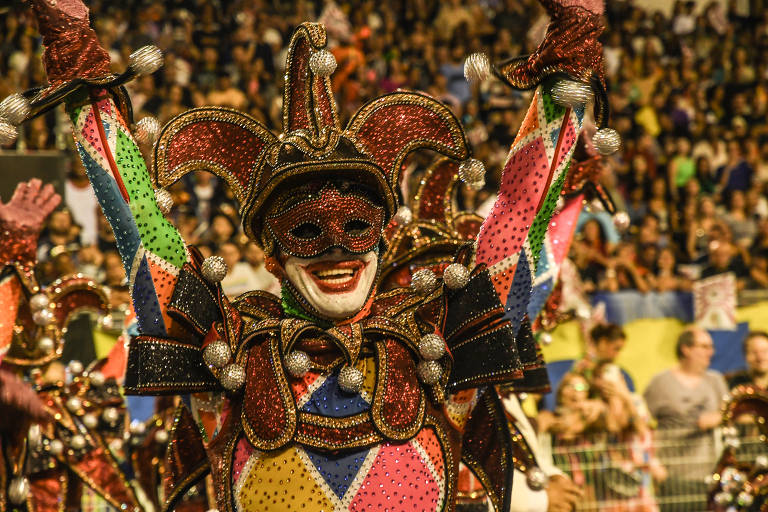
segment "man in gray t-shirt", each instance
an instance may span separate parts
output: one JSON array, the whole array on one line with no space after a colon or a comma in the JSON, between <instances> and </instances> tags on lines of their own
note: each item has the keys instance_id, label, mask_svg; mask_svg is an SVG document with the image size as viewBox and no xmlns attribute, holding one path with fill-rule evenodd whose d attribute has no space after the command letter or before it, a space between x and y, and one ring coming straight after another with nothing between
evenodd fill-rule
<instances>
[{"instance_id":1,"label":"man in gray t-shirt","mask_svg":"<svg viewBox=\"0 0 768 512\"><path fill-rule=\"evenodd\" d=\"M708 369L714 351L711 336L703 329L689 328L681 334L677 342L678 365L655 376L648 386L644 394L649 410L659 424L656 436L657 454L667 469L669 477L660 488L660 502L663 510L695 510L691 506L703 502L706 492L705 479L713 469L716 459L713 430L721 423L720 407L727 394L727 386L721 373Z\"/></svg>"}]
</instances>

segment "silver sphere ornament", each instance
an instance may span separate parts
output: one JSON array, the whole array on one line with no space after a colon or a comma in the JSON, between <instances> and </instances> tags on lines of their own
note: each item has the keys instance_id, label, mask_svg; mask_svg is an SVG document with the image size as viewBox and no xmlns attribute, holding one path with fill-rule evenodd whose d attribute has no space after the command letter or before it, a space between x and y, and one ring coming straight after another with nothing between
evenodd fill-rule
<instances>
[{"instance_id":1,"label":"silver sphere ornament","mask_svg":"<svg viewBox=\"0 0 768 512\"><path fill-rule=\"evenodd\" d=\"M166 444L168 441L170 436L168 432L168 431L163 428L162 428L158 430L157 430L154 436L155 441L161 444Z\"/></svg>"},{"instance_id":2,"label":"silver sphere ornament","mask_svg":"<svg viewBox=\"0 0 768 512\"><path fill-rule=\"evenodd\" d=\"M310 358L306 352L299 350L294 350L286 357L285 362L286 368L291 375L296 378L301 378L308 372L311 366L311 362Z\"/></svg>"},{"instance_id":3,"label":"silver sphere ornament","mask_svg":"<svg viewBox=\"0 0 768 512\"><path fill-rule=\"evenodd\" d=\"M600 154L605 156L613 154L621 148L621 138L618 132L611 128L603 128L596 132L593 137L593 142L597 150Z\"/></svg>"},{"instance_id":4,"label":"silver sphere ornament","mask_svg":"<svg viewBox=\"0 0 768 512\"><path fill-rule=\"evenodd\" d=\"M94 413L89 413L84 415L82 419L83 423L87 428L91 429L95 429L99 423L99 419Z\"/></svg>"},{"instance_id":5,"label":"silver sphere ornament","mask_svg":"<svg viewBox=\"0 0 768 512\"><path fill-rule=\"evenodd\" d=\"M727 492L720 492L716 494L713 498L715 503L721 506L726 506L733 501L733 495Z\"/></svg>"},{"instance_id":6,"label":"silver sphere ornament","mask_svg":"<svg viewBox=\"0 0 768 512\"><path fill-rule=\"evenodd\" d=\"M482 52L478 52L469 55L465 60L464 65L464 75L467 81L477 83L487 80L491 74L491 65L488 56Z\"/></svg>"},{"instance_id":7,"label":"silver sphere ornament","mask_svg":"<svg viewBox=\"0 0 768 512\"><path fill-rule=\"evenodd\" d=\"M155 118L151 116L146 116L137 122L134 133L136 139L139 143L152 145L154 143L161 128L160 122Z\"/></svg>"},{"instance_id":8,"label":"silver sphere ornament","mask_svg":"<svg viewBox=\"0 0 768 512\"><path fill-rule=\"evenodd\" d=\"M55 343L53 339L47 336L45 336L38 339L37 346L40 351L47 354L54 350L55 346Z\"/></svg>"},{"instance_id":9,"label":"silver sphere ornament","mask_svg":"<svg viewBox=\"0 0 768 512\"><path fill-rule=\"evenodd\" d=\"M418 351L422 358L429 361L436 360L443 356L445 352L445 343L442 337L436 334L427 334L421 338L418 344Z\"/></svg>"},{"instance_id":10,"label":"silver sphere ornament","mask_svg":"<svg viewBox=\"0 0 768 512\"><path fill-rule=\"evenodd\" d=\"M209 366L217 368L222 368L229 362L231 355L231 351L229 346L224 340L215 340L206 347L203 353L203 358L206 364Z\"/></svg>"},{"instance_id":11,"label":"silver sphere ornament","mask_svg":"<svg viewBox=\"0 0 768 512\"><path fill-rule=\"evenodd\" d=\"M174 205L173 198L170 192L163 188L154 190L156 204L162 213L166 215L170 212Z\"/></svg>"},{"instance_id":12,"label":"silver sphere ornament","mask_svg":"<svg viewBox=\"0 0 768 512\"><path fill-rule=\"evenodd\" d=\"M75 434L70 440L70 446L75 450L81 450L86 447L86 440L84 436L80 434Z\"/></svg>"},{"instance_id":13,"label":"silver sphere ornament","mask_svg":"<svg viewBox=\"0 0 768 512\"><path fill-rule=\"evenodd\" d=\"M552 342L552 338L553 340L551 333L547 332L542 332L539 337L539 342L543 345L550 345Z\"/></svg>"},{"instance_id":14,"label":"silver sphere ornament","mask_svg":"<svg viewBox=\"0 0 768 512\"><path fill-rule=\"evenodd\" d=\"M468 284L470 277L470 271L466 266L459 263L453 263L446 267L443 274L443 279L447 287L451 289L459 289L464 287Z\"/></svg>"},{"instance_id":15,"label":"silver sphere ornament","mask_svg":"<svg viewBox=\"0 0 768 512\"><path fill-rule=\"evenodd\" d=\"M419 380L426 385L432 385L437 384L442 373L442 366L436 361L421 361L417 366L417 372Z\"/></svg>"},{"instance_id":16,"label":"silver sphere ornament","mask_svg":"<svg viewBox=\"0 0 768 512\"><path fill-rule=\"evenodd\" d=\"M588 102L591 96L592 90L590 86L583 83L570 80L559 80L553 86L551 90L551 95L554 102L559 105L572 108L584 105Z\"/></svg>"},{"instance_id":17,"label":"silver sphere ornament","mask_svg":"<svg viewBox=\"0 0 768 512\"><path fill-rule=\"evenodd\" d=\"M227 266L222 257L218 256L210 256L204 260L201 269L203 276L212 283L220 282L226 275L227 271Z\"/></svg>"},{"instance_id":18,"label":"silver sphere ornament","mask_svg":"<svg viewBox=\"0 0 768 512\"><path fill-rule=\"evenodd\" d=\"M614 214L613 219L614 226L621 232L625 231L629 228L631 220L627 212L621 211Z\"/></svg>"},{"instance_id":19,"label":"silver sphere ornament","mask_svg":"<svg viewBox=\"0 0 768 512\"><path fill-rule=\"evenodd\" d=\"M422 269L417 271L412 275L411 284L411 288L416 292L423 295L428 294L436 288L438 284L438 278L432 270L428 269Z\"/></svg>"},{"instance_id":20,"label":"silver sphere ornament","mask_svg":"<svg viewBox=\"0 0 768 512\"><path fill-rule=\"evenodd\" d=\"M479 160L474 158L470 158L459 163L459 178L465 183L471 186L480 182L484 183L486 170L484 164Z\"/></svg>"},{"instance_id":21,"label":"silver sphere ornament","mask_svg":"<svg viewBox=\"0 0 768 512\"><path fill-rule=\"evenodd\" d=\"M244 385L245 379L245 371L243 367L237 364L229 364L221 370L219 380L222 386L228 391L233 392L239 389Z\"/></svg>"},{"instance_id":22,"label":"silver sphere ornament","mask_svg":"<svg viewBox=\"0 0 768 512\"><path fill-rule=\"evenodd\" d=\"M479 191L483 189L485 187L486 183L484 179L474 182L465 184L469 187L469 188L475 191Z\"/></svg>"},{"instance_id":23,"label":"silver sphere ornament","mask_svg":"<svg viewBox=\"0 0 768 512\"><path fill-rule=\"evenodd\" d=\"M9 123L4 121L0 121L0 146L4 146L8 145L12 143L17 139L18 135L18 129L13 125Z\"/></svg>"},{"instance_id":24,"label":"silver sphere ornament","mask_svg":"<svg viewBox=\"0 0 768 512\"><path fill-rule=\"evenodd\" d=\"M34 312L47 308L50 302L50 301L47 295L43 293L38 293L30 296L29 303L30 309Z\"/></svg>"},{"instance_id":25,"label":"silver sphere ornament","mask_svg":"<svg viewBox=\"0 0 768 512\"><path fill-rule=\"evenodd\" d=\"M33 313L33 319L34 323L40 326L47 326L51 324L55 321L55 315L50 309L46 308L40 310Z\"/></svg>"},{"instance_id":26,"label":"silver sphere ornament","mask_svg":"<svg viewBox=\"0 0 768 512\"><path fill-rule=\"evenodd\" d=\"M131 434L139 436L144 434L146 431L146 425L144 422L137 420L132 420L129 426L129 430Z\"/></svg>"},{"instance_id":27,"label":"silver sphere ornament","mask_svg":"<svg viewBox=\"0 0 768 512\"><path fill-rule=\"evenodd\" d=\"M96 387L100 387L104 385L106 381L106 378L102 372L96 371L92 371L88 373L89 379L91 385Z\"/></svg>"},{"instance_id":28,"label":"silver sphere ornament","mask_svg":"<svg viewBox=\"0 0 768 512\"><path fill-rule=\"evenodd\" d=\"M562 211L565 206L565 200L563 196L561 196L563 195L559 196L556 202L555 209L555 213L560 213L558 212Z\"/></svg>"},{"instance_id":29,"label":"silver sphere ornament","mask_svg":"<svg viewBox=\"0 0 768 512\"><path fill-rule=\"evenodd\" d=\"M545 472L537 466L533 466L526 473L526 482L528 486L531 490L537 491L541 490L545 488L547 484L549 479Z\"/></svg>"},{"instance_id":30,"label":"silver sphere ornament","mask_svg":"<svg viewBox=\"0 0 768 512\"><path fill-rule=\"evenodd\" d=\"M82 406L82 401L77 397L70 397L66 402L66 406L69 411L73 413L76 413L81 410Z\"/></svg>"},{"instance_id":31,"label":"silver sphere ornament","mask_svg":"<svg viewBox=\"0 0 768 512\"><path fill-rule=\"evenodd\" d=\"M79 375L84 371L83 365L80 361L76 360L72 360L67 364L67 369L71 375Z\"/></svg>"},{"instance_id":32,"label":"silver sphere ornament","mask_svg":"<svg viewBox=\"0 0 768 512\"><path fill-rule=\"evenodd\" d=\"M14 125L19 125L23 123L29 115L31 110L30 103L21 93L13 93L0 102L0 119L5 120Z\"/></svg>"},{"instance_id":33,"label":"silver sphere ornament","mask_svg":"<svg viewBox=\"0 0 768 512\"><path fill-rule=\"evenodd\" d=\"M325 49L313 52L309 59L309 65L312 72L314 74L321 77L330 76L335 71L337 64L335 57L331 52Z\"/></svg>"},{"instance_id":34,"label":"silver sphere ornament","mask_svg":"<svg viewBox=\"0 0 768 512\"><path fill-rule=\"evenodd\" d=\"M24 503L30 492L30 485L29 480L25 477L18 477L11 480L8 489L8 497L11 502L16 505L20 505Z\"/></svg>"},{"instance_id":35,"label":"silver sphere ornament","mask_svg":"<svg viewBox=\"0 0 768 512\"><path fill-rule=\"evenodd\" d=\"M140 48L129 55L129 66L134 73L141 75L151 74L158 70L163 64L163 56L162 51L156 46L152 45L148 45Z\"/></svg>"},{"instance_id":36,"label":"silver sphere ornament","mask_svg":"<svg viewBox=\"0 0 768 512\"><path fill-rule=\"evenodd\" d=\"M112 425L116 424L120 417L120 413L116 408L112 407L107 407L102 413L102 418L107 424Z\"/></svg>"},{"instance_id":37,"label":"silver sphere ornament","mask_svg":"<svg viewBox=\"0 0 768 512\"><path fill-rule=\"evenodd\" d=\"M738 506L747 508L753 504L754 500L754 495L746 491L742 491L737 495L736 500Z\"/></svg>"},{"instance_id":38,"label":"silver sphere ornament","mask_svg":"<svg viewBox=\"0 0 768 512\"><path fill-rule=\"evenodd\" d=\"M351 366L345 366L340 370L338 377L338 383L340 388L344 391L350 393L359 393L364 381L364 377L361 371Z\"/></svg>"},{"instance_id":39,"label":"silver sphere ornament","mask_svg":"<svg viewBox=\"0 0 768 512\"><path fill-rule=\"evenodd\" d=\"M27 444L29 448L33 451L39 451L42 447L42 433L41 428L39 424L34 424L29 427L27 437Z\"/></svg>"},{"instance_id":40,"label":"silver sphere ornament","mask_svg":"<svg viewBox=\"0 0 768 512\"><path fill-rule=\"evenodd\" d=\"M61 455L64 450L64 445L62 441L57 439L53 439L55 440L51 440L48 446L50 453L56 456Z\"/></svg>"},{"instance_id":41,"label":"silver sphere ornament","mask_svg":"<svg viewBox=\"0 0 768 512\"><path fill-rule=\"evenodd\" d=\"M402 225L406 225L412 222L413 216L412 211L406 206L404 205L399 207L394 217L394 219L398 224Z\"/></svg>"}]
</instances>

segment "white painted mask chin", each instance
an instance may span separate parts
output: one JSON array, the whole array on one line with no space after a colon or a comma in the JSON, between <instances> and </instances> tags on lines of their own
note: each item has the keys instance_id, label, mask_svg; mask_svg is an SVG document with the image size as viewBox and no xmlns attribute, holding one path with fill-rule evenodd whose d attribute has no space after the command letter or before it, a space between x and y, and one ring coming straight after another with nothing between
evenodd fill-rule
<instances>
[{"instance_id":1,"label":"white painted mask chin","mask_svg":"<svg viewBox=\"0 0 768 512\"><path fill-rule=\"evenodd\" d=\"M374 250L359 255L350 253L341 249L333 249L311 259L289 256L284 263L284 268L287 279L315 310L323 316L335 320L340 320L352 317L364 307L375 283L378 268L378 253Z\"/></svg>"}]
</instances>

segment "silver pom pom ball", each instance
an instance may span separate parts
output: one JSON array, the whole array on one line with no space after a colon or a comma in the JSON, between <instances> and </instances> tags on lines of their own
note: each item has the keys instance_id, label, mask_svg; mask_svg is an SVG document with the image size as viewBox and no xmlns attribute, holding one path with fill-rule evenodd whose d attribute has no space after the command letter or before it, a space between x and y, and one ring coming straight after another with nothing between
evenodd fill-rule
<instances>
[{"instance_id":1,"label":"silver pom pom ball","mask_svg":"<svg viewBox=\"0 0 768 512\"><path fill-rule=\"evenodd\" d=\"M421 338L418 344L418 349L422 358L429 361L439 359L445 352L445 342L438 334L427 334Z\"/></svg>"},{"instance_id":2,"label":"silver pom pom ball","mask_svg":"<svg viewBox=\"0 0 768 512\"><path fill-rule=\"evenodd\" d=\"M331 52L325 49L313 52L309 59L309 65L313 74L324 77L329 76L335 71L337 64L335 57Z\"/></svg>"},{"instance_id":3,"label":"silver pom pom ball","mask_svg":"<svg viewBox=\"0 0 768 512\"><path fill-rule=\"evenodd\" d=\"M83 372L83 364L77 360L73 360L68 363L67 368L70 374L74 376L79 375Z\"/></svg>"},{"instance_id":4,"label":"silver pom pom ball","mask_svg":"<svg viewBox=\"0 0 768 512\"><path fill-rule=\"evenodd\" d=\"M157 430L154 436L155 441L161 444L164 444L168 442L169 438L169 434L167 430L161 428L161 429Z\"/></svg>"},{"instance_id":5,"label":"silver pom pom ball","mask_svg":"<svg viewBox=\"0 0 768 512\"><path fill-rule=\"evenodd\" d=\"M91 385L96 387L100 387L104 385L106 381L104 374L98 371L92 371L88 373L89 379Z\"/></svg>"},{"instance_id":6,"label":"silver pom pom ball","mask_svg":"<svg viewBox=\"0 0 768 512\"><path fill-rule=\"evenodd\" d=\"M155 141L161 127L159 121L155 118L151 116L147 116L138 121L136 124L134 135L138 142L144 144L153 144Z\"/></svg>"},{"instance_id":7,"label":"silver pom pom ball","mask_svg":"<svg viewBox=\"0 0 768 512\"><path fill-rule=\"evenodd\" d=\"M301 378L309 371L311 364L311 360L306 352L299 350L294 350L286 357L285 362L286 368L291 375L296 378Z\"/></svg>"},{"instance_id":8,"label":"silver pom pom ball","mask_svg":"<svg viewBox=\"0 0 768 512\"><path fill-rule=\"evenodd\" d=\"M102 414L102 418L107 424L112 425L116 424L120 417L120 413L117 409L113 407L105 408Z\"/></svg>"},{"instance_id":9,"label":"silver pom pom ball","mask_svg":"<svg viewBox=\"0 0 768 512\"><path fill-rule=\"evenodd\" d=\"M47 326L51 324L55 321L55 315L50 309L46 308L40 310L33 313L33 320L37 325L42 326Z\"/></svg>"},{"instance_id":10,"label":"silver pom pom ball","mask_svg":"<svg viewBox=\"0 0 768 512\"><path fill-rule=\"evenodd\" d=\"M0 119L3 119L14 125L18 125L24 122L30 113L30 103L21 93L14 93L4 99L0 104Z\"/></svg>"},{"instance_id":11,"label":"silver pom pom ball","mask_svg":"<svg viewBox=\"0 0 768 512\"><path fill-rule=\"evenodd\" d=\"M470 82L481 82L487 80L491 74L491 65L488 57L485 53L479 52L471 54L467 57L464 63L464 77Z\"/></svg>"},{"instance_id":12,"label":"silver pom pom ball","mask_svg":"<svg viewBox=\"0 0 768 512\"><path fill-rule=\"evenodd\" d=\"M48 447L50 453L56 456L62 454L64 450L64 445L62 441L57 439L50 440Z\"/></svg>"},{"instance_id":13,"label":"silver pom pom ball","mask_svg":"<svg viewBox=\"0 0 768 512\"><path fill-rule=\"evenodd\" d=\"M233 392L239 389L244 385L245 379L245 369L241 366L237 364L229 364L221 370L219 380L222 386L229 391Z\"/></svg>"},{"instance_id":14,"label":"silver pom pom ball","mask_svg":"<svg viewBox=\"0 0 768 512\"><path fill-rule=\"evenodd\" d=\"M29 304L31 311L35 312L47 308L50 302L50 301L47 295L43 293L38 293L31 296L29 300Z\"/></svg>"},{"instance_id":15,"label":"silver pom pom ball","mask_svg":"<svg viewBox=\"0 0 768 512\"><path fill-rule=\"evenodd\" d=\"M163 56L162 51L156 46L152 45L148 45L142 47L130 54L129 59L129 66L133 72L139 75L151 74L158 70L163 64Z\"/></svg>"},{"instance_id":16,"label":"silver pom pom ball","mask_svg":"<svg viewBox=\"0 0 768 512\"><path fill-rule=\"evenodd\" d=\"M590 86L583 83L570 80L559 80L553 86L551 90L551 94L553 101L559 105L572 108L586 104L590 98L592 91Z\"/></svg>"},{"instance_id":17,"label":"silver pom pom ball","mask_svg":"<svg viewBox=\"0 0 768 512\"><path fill-rule=\"evenodd\" d=\"M412 211L408 207L403 205L399 207L393 219L400 225L404 225L408 224L412 222L413 216Z\"/></svg>"},{"instance_id":18,"label":"silver pom pom ball","mask_svg":"<svg viewBox=\"0 0 768 512\"><path fill-rule=\"evenodd\" d=\"M470 271L466 266L459 263L453 263L446 267L443 274L443 279L447 287L451 289L459 289L465 287L469 281L470 275Z\"/></svg>"},{"instance_id":19,"label":"silver pom pom ball","mask_svg":"<svg viewBox=\"0 0 768 512\"><path fill-rule=\"evenodd\" d=\"M481 183L484 184L486 171L483 163L477 159L471 158L461 162L459 166L459 176L462 181L471 186Z\"/></svg>"},{"instance_id":20,"label":"silver pom pom ball","mask_svg":"<svg viewBox=\"0 0 768 512\"><path fill-rule=\"evenodd\" d=\"M55 343L53 339L47 336L45 336L38 339L37 346L40 351L46 354L50 353L55 347Z\"/></svg>"},{"instance_id":21,"label":"silver pom pom ball","mask_svg":"<svg viewBox=\"0 0 768 512\"><path fill-rule=\"evenodd\" d=\"M528 486L531 490L537 491L541 490L545 488L548 482L548 476L538 466L534 466L529 469L526 473L526 482Z\"/></svg>"},{"instance_id":22,"label":"silver pom pom ball","mask_svg":"<svg viewBox=\"0 0 768 512\"><path fill-rule=\"evenodd\" d=\"M596 132L593 137L593 142L598 152L602 155L611 155L620 149L621 145L621 138L618 132L611 128L603 128Z\"/></svg>"},{"instance_id":23,"label":"silver pom pom ball","mask_svg":"<svg viewBox=\"0 0 768 512\"><path fill-rule=\"evenodd\" d=\"M412 275L411 284L411 288L416 292L420 294L426 294L435 289L438 283L438 278L432 270L428 269L422 269L417 271Z\"/></svg>"},{"instance_id":24,"label":"silver pom pom ball","mask_svg":"<svg viewBox=\"0 0 768 512\"><path fill-rule=\"evenodd\" d=\"M81 410L82 406L82 401L77 397L70 397L66 402L66 406L69 411L73 413L76 413Z\"/></svg>"},{"instance_id":25,"label":"silver pom pom ball","mask_svg":"<svg viewBox=\"0 0 768 512\"><path fill-rule=\"evenodd\" d=\"M82 419L85 426L90 429L94 429L98 426L99 422L98 418L94 413L89 413L84 415Z\"/></svg>"},{"instance_id":26,"label":"silver pom pom ball","mask_svg":"<svg viewBox=\"0 0 768 512\"><path fill-rule=\"evenodd\" d=\"M206 346L203 353L203 358L206 364L209 366L217 368L222 368L229 362L231 355L231 351L229 346L224 340L216 340Z\"/></svg>"},{"instance_id":27,"label":"silver pom pom ball","mask_svg":"<svg viewBox=\"0 0 768 512\"><path fill-rule=\"evenodd\" d=\"M87 442L84 436L80 434L75 434L70 440L70 446L75 450L81 450L86 447Z\"/></svg>"},{"instance_id":28,"label":"silver pom pom ball","mask_svg":"<svg viewBox=\"0 0 768 512\"><path fill-rule=\"evenodd\" d=\"M539 342L543 345L550 345L552 342L552 337L551 333L547 332L542 332L539 337Z\"/></svg>"},{"instance_id":29,"label":"silver pom pom ball","mask_svg":"<svg viewBox=\"0 0 768 512\"><path fill-rule=\"evenodd\" d=\"M720 492L714 495L714 499L715 503L722 506L726 506L732 502L733 498L732 494L725 492Z\"/></svg>"},{"instance_id":30,"label":"silver pom pom ball","mask_svg":"<svg viewBox=\"0 0 768 512\"><path fill-rule=\"evenodd\" d=\"M25 477L18 477L11 480L8 489L8 497L11 502L16 505L20 505L26 501L30 491L30 485L29 480Z\"/></svg>"},{"instance_id":31,"label":"silver pom pom ball","mask_svg":"<svg viewBox=\"0 0 768 512\"><path fill-rule=\"evenodd\" d=\"M201 269L203 276L212 283L220 282L226 275L227 271L227 266L222 257L218 256L210 256L204 260Z\"/></svg>"},{"instance_id":32,"label":"silver pom pom ball","mask_svg":"<svg viewBox=\"0 0 768 512\"><path fill-rule=\"evenodd\" d=\"M344 366L341 370L338 376L338 383L340 388L344 391L350 393L358 393L362 387L364 380L362 372L355 368L350 366Z\"/></svg>"},{"instance_id":33,"label":"silver pom pom ball","mask_svg":"<svg viewBox=\"0 0 768 512\"><path fill-rule=\"evenodd\" d=\"M18 136L18 132L17 128L13 125L9 123L4 121L0 121L0 146L5 146L10 144L14 142Z\"/></svg>"},{"instance_id":34,"label":"silver pom pom ball","mask_svg":"<svg viewBox=\"0 0 768 512\"><path fill-rule=\"evenodd\" d=\"M629 228L631 220L628 214L623 211L621 211L614 214L613 219L614 226L620 231L623 232Z\"/></svg>"},{"instance_id":35,"label":"silver pom pom ball","mask_svg":"<svg viewBox=\"0 0 768 512\"><path fill-rule=\"evenodd\" d=\"M433 385L439 382L442 371L442 366L436 361L421 361L417 366L417 373L420 381L427 385Z\"/></svg>"}]
</instances>

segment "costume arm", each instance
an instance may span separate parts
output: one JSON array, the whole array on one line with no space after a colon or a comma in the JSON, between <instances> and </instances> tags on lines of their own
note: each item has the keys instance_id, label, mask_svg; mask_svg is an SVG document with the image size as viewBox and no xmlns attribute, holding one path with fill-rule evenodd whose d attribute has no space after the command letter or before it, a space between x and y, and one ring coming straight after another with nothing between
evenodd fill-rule
<instances>
[{"instance_id":1,"label":"costume arm","mask_svg":"<svg viewBox=\"0 0 768 512\"><path fill-rule=\"evenodd\" d=\"M45 219L58 205L61 199L50 184L43 187L40 180L34 179L27 182L19 183L11 199L6 204L0 203L0 362L10 347L19 306L23 292L22 278L31 294L38 290L33 274L36 257L37 240Z\"/></svg>"},{"instance_id":2,"label":"costume arm","mask_svg":"<svg viewBox=\"0 0 768 512\"><path fill-rule=\"evenodd\" d=\"M154 193L144 160L131 134L124 115L113 100L112 91L97 84L111 81L109 55L99 44L95 33L89 26L88 10L80 0L65 2L52 2L33 0L31 4L36 15L45 48L43 60L51 87L40 95L51 98L54 104L61 97L66 103L79 153L102 208L113 229L129 282L140 331L146 335L167 336L172 325L166 309L180 269L189 258L180 234L162 215L155 201Z\"/></svg>"}]
</instances>

